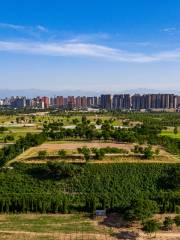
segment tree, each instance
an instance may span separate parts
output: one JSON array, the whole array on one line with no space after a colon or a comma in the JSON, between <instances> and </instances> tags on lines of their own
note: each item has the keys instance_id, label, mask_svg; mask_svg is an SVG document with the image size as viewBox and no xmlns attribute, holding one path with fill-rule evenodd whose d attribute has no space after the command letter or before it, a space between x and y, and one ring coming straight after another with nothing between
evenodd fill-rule
<instances>
[{"instance_id":1,"label":"tree","mask_svg":"<svg viewBox=\"0 0 180 240\"><path fill-rule=\"evenodd\" d=\"M86 123L87 119L85 115L83 115L81 121L82 119L82 123Z\"/></svg>"},{"instance_id":2,"label":"tree","mask_svg":"<svg viewBox=\"0 0 180 240\"><path fill-rule=\"evenodd\" d=\"M130 208L125 212L125 216L124 216L127 220L131 221L136 220L141 220L148 219L146 218L152 217L153 214L158 212L158 206L156 202L148 199L139 199L137 200L132 202Z\"/></svg>"},{"instance_id":3,"label":"tree","mask_svg":"<svg viewBox=\"0 0 180 240\"><path fill-rule=\"evenodd\" d=\"M45 159L47 156L47 151L45 150L40 151L38 153L38 157L41 159Z\"/></svg>"},{"instance_id":4,"label":"tree","mask_svg":"<svg viewBox=\"0 0 180 240\"><path fill-rule=\"evenodd\" d=\"M83 155L85 160L88 161L90 158L90 149L84 146L85 147L82 147L80 151L78 148L78 152L81 152Z\"/></svg>"},{"instance_id":5,"label":"tree","mask_svg":"<svg viewBox=\"0 0 180 240\"><path fill-rule=\"evenodd\" d=\"M172 230L172 226L174 222L172 218L170 217L166 217L163 223L163 228L168 231L168 230Z\"/></svg>"},{"instance_id":6,"label":"tree","mask_svg":"<svg viewBox=\"0 0 180 240\"><path fill-rule=\"evenodd\" d=\"M153 152L151 147L150 146L144 149L144 158L147 159L152 159L153 155Z\"/></svg>"},{"instance_id":7,"label":"tree","mask_svg":"<svg viewBox=\"0 0 180 240\"><path fill-rule=\"evenodd\" d=\"M60 158L65 158L66 156L66 152L63 148L62 150L60 150L59 149L58 154Z\"/></svg>"},{"instance_id":8,"label":"tree","mask_svg":"<svg viewBox=\"0 0 180 240\"><path fill-rule=\"evenodd\" d=\"M98 160L102 160L104 158L105 154L105 150L103 149L99 149L95 148L94 147L93 152L95 155L95 157L94 158Z\"/></svg>"},{"instance_id":9,"label":"tree","mask_svg":"<svg viewBox=\"0 0 180 240\"><path fill-rule=\"evenodd\" d=\"M145 232L150 234L158 231L159 230L161 225L159 221L152 219L148 220L147 221L143 223L143 229Z\"/></svg>"},{"instance_id":10,"label":"tree","mask_svg":"<svg viewBox=\"0 0 180 240\"><path fill-rule=\"evenodd\" d=\"M174 134L177 134L178 132L178 128L176 127L178 126L174 127Z\"/></svg>"},{"instance_id":11,"label":"tree","mask_svg":"<svg viewBox=\"0 0 180 240\"><path fill-rule=\"evenodd\" d=\"M102 119L97 119L96 124L97 125L101 125L102 123Z\"/></svg>"}]
</instances>

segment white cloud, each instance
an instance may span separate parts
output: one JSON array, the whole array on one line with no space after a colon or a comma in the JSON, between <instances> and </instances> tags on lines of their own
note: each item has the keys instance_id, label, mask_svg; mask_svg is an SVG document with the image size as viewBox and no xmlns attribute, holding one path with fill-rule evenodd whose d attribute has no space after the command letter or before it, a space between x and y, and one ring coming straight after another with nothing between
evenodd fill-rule
<instances>
[{"instance_id":1,"label":"white cloud","mask_svg":"<svg viewBox=\"0 0 180 240\"><path fill-rule=\"evenodd\" d=\"M11 24L5 23L0 23L0 28L8 29L17 30L17 31L21 30L25 30L27 28L24 26Z\"/></svg>"},{"instance_id":2,"label":"white cloud","mask_svg":"<svg viewBox=\"0 0 180 240\"><path fill-rule=\"evenodd\" d=\"M102 59L114 61L127 62L144 63L160 61L180 61L180 49L177 49L169 51L164 51L156 53L150 54L131 52L105 46L101 45L81 43L71 43L61 42L57 43L31 42L20 42L0 41L0 51L9 52L28 54L44 55L51 56L64 56L85 57L102 58Z\"/></svg>"},{"instance_id":3,"label":"white cloud","mask_svg":"<svg viewBox=\"0 0 180 240\"><path fill-rule=\"evenodd\" d=\"M36 28L38 30L42 32L48 32L48 29L41 25L37 25Z\"/></svg>"},{"instance_id":4,"label":"white cloud","mask_svg":"<svg viewBox=\"0 0 180 240\"><path fill-rule=\"evenodd\" d=\"M2 23L1 21L0 25L0 29L6 29L13 30L19 32L23 32L31 35L39 32L48 32L48 29L41 25L31 26L18 25L6 23Z\"/></svg>"}]
</instances>

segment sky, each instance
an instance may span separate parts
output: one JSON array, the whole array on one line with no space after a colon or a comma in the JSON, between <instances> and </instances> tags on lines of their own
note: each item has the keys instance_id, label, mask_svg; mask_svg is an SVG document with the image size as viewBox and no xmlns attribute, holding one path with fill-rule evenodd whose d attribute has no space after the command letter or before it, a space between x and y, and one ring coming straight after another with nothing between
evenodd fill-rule
<instances>
[{"instance_id":1,"label":"sky","mask_svg":"<svg viewBox=\"0 0 180 240\"><path fill-rule=\"evenodd\" d=\"M112 92L133 89L143 88L163 90L173 90L180 91L180 0L174 0L65 0L0 0L0 89L27 89L31 88L38 89L60 90L67 89L93 90L94 91L99 90Z\"/></svg>"}]
</instances>

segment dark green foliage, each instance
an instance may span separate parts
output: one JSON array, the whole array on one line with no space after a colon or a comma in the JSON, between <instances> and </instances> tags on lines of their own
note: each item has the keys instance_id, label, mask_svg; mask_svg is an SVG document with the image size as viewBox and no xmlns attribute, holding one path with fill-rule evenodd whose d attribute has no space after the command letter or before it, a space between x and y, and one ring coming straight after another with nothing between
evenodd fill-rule
<instances>
[{"instance_id":1,"label":"dark green foliage","mask_svg":"<svg viewBox=\"0 0 180 240\"><path fill-rule=\"evenodd\" d=\"M98 148L94 148L93 151L94 155L95 153L94 159L98 160L102 160L104 157L106 152L105 151L103 148L97 149Z\"/></svg>"},{"instance_id":2,"label":"dark green foliage","mask_svg":"<svg viewBox=\"0 0 180 240\"><path fill-rule=\"evenodd\" d=\"M58 155L62 158L65 158L66 156L66 151L63 149L58 151Z\"/></svg>"},{"instance_id":3,"label":"dark green foliage","mask_svg":"<svg viewBox=\"0 0 180 240\"><path fill-rule=\"evenodd\" d=\"M0 129L0 133L2 133L9 130L8 129L8 128L1 126Z\"/></svg>"},{"instance_id":4,"label":"dark green foliage","mask_svg":"<svg viewBox=\"0 0 180 240\"><path fill-rule=\"evenodd\" d=\"M178 132L178 128L176 127L178 126L174 127L174 134L177 134Z\"/></svg>"},{"instance_id":5,"label":"dark green foliage","mask_svg":"<svg viewBox=\"0 0 180 240\"><path fill-rule=\"evenodd\" d=\"M174 222L172 218L170 217L166 217L163 223L163 228L168 231L168 230L172 230L172 226Z\"/></svg>"},{"instance_id":6,"label":"dark green foliage","mask_svg":"<svg viewBox=\"0 0 180 240\"><path fill-rule=\"evenodd\" d=\"M78 148L78 152L82 154L83 154L85 160L88 161L90 158L90 149L85 146L81 148Z\"/></svg>"},{"instance_id":7,"label":"dark green foliage","mask_svg":"<svg viewBox=\"0 0 180 240\"><path fill-rule=\"evenodd\" d=\"M175 224L178 226L180 226L180 215L177 215L174 219Z\"/></svg>"},{"instance_id":8,"label":"dark green foliage","mask_svg":"<svg viewBox=\"0 0 180 240\"><path fill-rule=\"evenodd\" d=\"M149 146L145 148L144 151L144 157L145 159L149 159L153 158L154 151L153 153L151 146Z\"/></svg>"},{"instance_id":9,"label":"dark green foliage","mask_svg":"<svg viewBox=\"0 0 180 240\"><path fill-rule=\"evenodd\" d=\"M39 159L45 159L47 156L47 151L46 150L42 150L38 152L38 155Z\"/></svg>"},{"instance_id":10,"label":"dark green foliage","mask_svg":"<svg viewBox=\"0 0 180 240\"><path fill-rule=\"evenodd\" d=\"M153 219L149 219L151 220L147 220L147 221L143 223L143 230L147 233L152 233L156 232L160 229L161 225L162 224L158 221Z\"/></svg>"},{"instance_id":11,"label":"dark green foliage","mask_svg":"<svg viewBox=\"0 0 180 240\"><path fill-rule=\"evenodd\" d=\"M48 172L50 176L52 176L57 179L63 178L72 177L82 172L83 170L84 169L80 167L80 166L72 164L62 163L60 163L56 162L58 163L50 162L50 160L47 164L48 168L49 168L47 172Z\"/></svg>"},{"instance_id":12,"label":"dark green foliage","mask_svg":"<svg viewBox=\"0 0 180 240\"><path fill-rule=\"evenodd\" d=\"M159 209L162 212L173 212L180 204L179 200L178 185L180 183L173 180L178 178L180 167L178 164L112 164L70 164L51 162L47 164L27 164L17 163L12 165L14 169L2 168L0 174L0 212L24 212L28 211L49 212L70 212L74 210L93 212L97 209L107 209L111 211L115 210L124 213L130 212L134 214L133 216L137 218L143 219L151 215ZM169 173L173 173L173 177L169 177Z\"/></svg>"},{"instance_id":13,"label":"dark green foliage","mask_svg":"<svg viewBox=\"0 0 180 240\"><path fill-rule=\"evenodd\" d=\"M15 144L7 146L0 150L0 166L4 166L5 164L5 163L14 158L20 154L24 151L31 147L33 147L42 144L46 139L45 135L41 133L40 134L36 134L26 133L28 134L24 137L19 138L19 140L17 140Z\"/></svg>"},{"instance_id":14,"label":"dark green foliage","mask_svg":"<svg viewBox=\"0 0 180 240\"><path fill-rule=\"evenodd\" d=\"M124 215L126 219L131 221L134 220L143 220L153 216L153 214L158 213L159 209L158 210L158 206L156 202L148 199L139 199L137 200L132 202L130 206L127 211L126 211Z\"/></svg>"},{"instance_id":15,"label":"dark green foliage","mask_svg":"<svg viewBox=\"0 0 180 240\"><path fill-rule=\"evenodd\" d=\"M10 141L14 141L14 136L12 135L6 135L4 139L4 142Z\"/></svg>"},{"instance_id":16,"label":"dark green foliage","mask_svg":"<svg viewBox=\"0 0 180 240\"><path fill-rule=\"evenodd\" d=\"M106 147L104 148L99 148L99 150L101 150L106 154L117 153L121 154L119 153L126 154L129 152L127 150L114 147ZM93 148L92 151L94 154L96 152L97 148Z\"/></svg>"}]
</instances>

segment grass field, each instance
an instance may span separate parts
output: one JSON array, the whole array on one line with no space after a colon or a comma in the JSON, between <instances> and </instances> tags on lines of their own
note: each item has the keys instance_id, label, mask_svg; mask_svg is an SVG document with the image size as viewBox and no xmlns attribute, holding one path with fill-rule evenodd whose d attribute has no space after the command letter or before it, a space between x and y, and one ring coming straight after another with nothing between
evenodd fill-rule
<instances>
[{"instance_id":1,"label":"grass field","mask_svg":"<svg viewBox=\"0 0 180 240\"><path fill-rule=\"evenodd\" d=\"M13 240L17 239L18 240L30 239L34 240L47 239L49 240L54 239L96 239L96 237L101 235L109 238L110 240L110 236L108 233L109 228L106 228L102 225L98 225L97 222L90 219L87 215L79 214L71 214L67 215L57 214L14 214L10 215L0 215L0 239Z\"/></svg>"},{"instance_id":2,"label":"grass field","mask_svg":"<svg viewBox=\"0 0 180 240\"><path fill-rule=\"evenodd\" d=\"M175 134L171 131L162 131L161 134L161 136L166 136L177 139L180 139L180 133Z\"/></svg>"},{"instance_id":3,"label":"grass field","mask_svg":"<svg viewBox=\"0 0 180 240\"><path fill-rule=\"evenodd\" d=\"M3 240L70 240L104 240L131 239L144 240L151 239L149 235L144 234L140 228L139 222L127 227L125 227L126 224L122 218L117 214L112 214L105 218L92 219L88 215L75 213L77 214L9 214L4 214L0 215L0 239ZM173 231L168 232L164 232L160 231L156 234L156 238L153 234L153 239L158 240L176 240L180 239L180 235L179 228L174 226ZM139 235L135 238L127 238L127 234L131 234L133 233ZM162 222L165 216L163 215L159 215L155 217ZM126 234L126 239L121 237ZM175 216L171 214L171 218Z\"/></svg>"}]
</instances>

